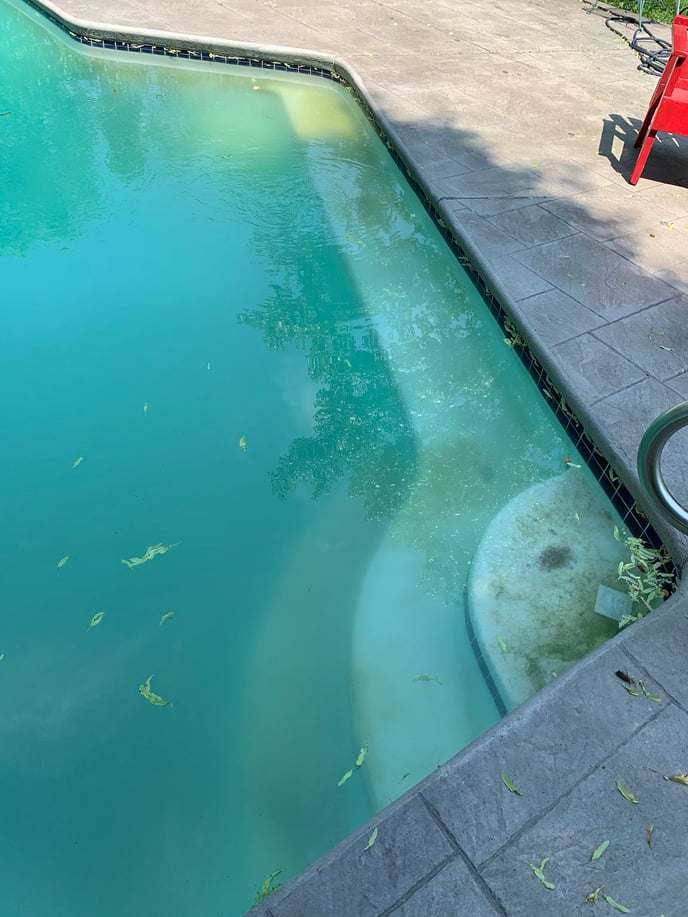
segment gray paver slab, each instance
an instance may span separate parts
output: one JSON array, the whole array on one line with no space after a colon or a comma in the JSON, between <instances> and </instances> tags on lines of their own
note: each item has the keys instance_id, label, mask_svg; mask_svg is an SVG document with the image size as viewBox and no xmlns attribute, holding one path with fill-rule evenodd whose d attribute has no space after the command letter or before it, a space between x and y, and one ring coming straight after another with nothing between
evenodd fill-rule
<instances>
[{"instance_id":1,"label":"gray paver slab","mask_svg":"<svg viewBox=\"0 0 688 917\"><path fill-rule=\"evenodd\" d=\"M396 917L502 917L503 911L497 908L493 902L489 901L484 889L479 886L473 875L461 858L457 856L445 866L437 874L390 914Z\"/></svg>"},{"instance_id":2,"label":"gray paver slab","mask_svg":"<svg viewBox=\"0 0 688 917\"><path fill-rule=\"evenodd\" d=\"M655 719L643 728L512 845L481 871L510 917L532 917L536 915L590 915L592 906L584 898L597 887L604 886L598 903L607 915L615 912L601 899L606 894L630 909L631 914L647 917L684 914L686 901L683 845L688 825L688 788L662 779L664 775L674 775L685 770L685 737L688 731L688 714L666 703ZM545 878L556 886L547 890L533 873L529 864L539 865L546 856L550 858L544 869ZM604 839L611 843L599 860L591 863L592 853ZM616 787L617 780L638 799L637 805L626 800ZM648 825L655 824L651 847L647 841Z\"/></svg>"},{"instance_id":3,"label":"gray paver slab","mask_svg":"<svg viewBox=\"0 0 688 917\"><path fill-rule=\"evenodd\" d=\"M659 179L643 186L636 186L636 193L641 201L647 201L656 207L661 207L663 211L663 221L668 224L673 223L688 215L688 197L685 186L688 182L688 142L680 158L665 157L662 174ZM684 224L682 231L686 232Z\"/></svg>"},{"instance_id":4,"label":"gray paver slab","mask_svg":"<svg viewBox=\"0 0 688 917\"><path fill-rule=\"evenodd\" d=\"M491 218L491 222L520 241L524 247L530 247L559 239L576 232L569 224L561 220L539 205L521 207L515 211L506 212Z\"/></svg>"},{"instance_id":5,"label":"gray paver slab","mask_svg":"<svg viewBox=\"0 0 688 917\"><path fill-rule=\"evenodd\" d=\"M633 264L582 233L524 251L515 256L525 265L576 300L609 320L619 318L641 308L672 298L676 293L675 289L656 278L646 274Z\"/></svg>"},{"instance_id":6,"label":"gray paver slab","mask_svg":"<svg viewBox=\"0 0 688 917\"><path fill-rule=\"evenodd\" d=\"M688 709L688 682L687 671L688 649L688 599L676 598L666 606L652 614L652 622L649 617L637 626L630 627L623 635L624 646L633 655L649 674L659 682L658 691L666 693ZM683 770L688 770L687 763Z\"/></svg>"},{"instance_id":7,"label":"gray paver slab","mask_svg":"<svg viewBox=\"0 0 688 917\"><path fill-rule=\"evenodd\" d=\"M688 294L688 261L684 261L674 264L657 272L657 276L660 276L678 290L685 294Z\"/></svg>"},{"instance_id":8,"label":"gray paver slab","mask_svg":"<svg viewBox=\"0 0 688 917\"><path fill-rule=\"evenodd\" d=\"M615 392L623 390L646 377L646 373L619 353L590 334L585 334L554 347L553 351L563 376L580 397L582 395L587 404L591 404Z\"/></svg>"},{"instance_id":9,"label":"gray paver slab","mask_svg":"<svg viewBox=\"0 0 688 917\"><path fill-rule=\"evenodd\" d=\"M624 233L636 232L645 227L656 225L662 219L663 209L640 197L639 193L627 190L622 194L616 187L605 187L561 200L551 201L544 205L553 214L597 239L605 241Z\"/></svg>"},{"instance_id":10,"label":"gray paver slab","mask_svg":"<svg viewBox=\"0 0 688 917\"><path fill-rule=\"evenodd\" d=\"M627 667L628 659L619 646L609 644L597 658L605 660L596 666L588 659L582 666L576 679L567 672L556 680L559 691L552 691L553 683L525 705L511 718L494 728L488 737L468 750L426 781L421 790L473 862L478 865L491 856L530 821L539 817L586 773L596 766L634 731L656 713L655 705L645 698L630 697L614 673ZM519 796L509 792L501 781L501 772L507 773L525 795Z\"/></svg>"},{"instance_id":11,"label":"gray paver slab","mask_svg":"<svg viewBox=\"0 0 688 917\"><path fill-rule=\"evenodd\" d=\"M454 212L455 221L472 240L485 258L496 258L524 249L523 244L506 232L498 228L491 222L469 210ZM521 264L513 267L523 270Z\"/></svg>"},{"instance_id":12,"label":"gray paver slab","mask_svg":"<svg viewBox=\"0 0 688 917\"><path fill-rule=\"evenodd\" d=\"M487 124L503 122L505 114L496 104L482 100L471 95L439 88L431 90L425 87L414 87L405 91L403 95L422 107L426 119L459 130L466 128L474 131Z\"/></svg>"},{"instance_id":13,"label":"gray paver slab","mask_svg":"<svg viewBox=\"0 0 688 917\"><path fill-rule=\"evenodd\" d=\"M336 859L331 856L307 872L283 895L279 893L269 905L276 917L373 917L393 905L418 882L425 878L454 853L450 843L418 797L413 797L407 802L384 812L377 820L336 848ZM369 850L364 850L374 824L378 827L377 840Z\"/></svg>"},{"instance_id":14,"label":"gray paver slab","mask_svg":"<svg viewBox=\"0 0 688 917\"><path fill-rule=\"evenodd\" d=\"M666 380L666 384L669 386L680 395L682 400L688 400L688 366L686 366L678 375Z\"/></svg>"},{"instance_id":15,"label":"gray paver slab","mask_svg":"<svg viewBox=\"0 0 688 917\"><path fill-rule=\"evenodd\" d=\"M515 300L519 300L547 290L551 288L551 284L534 272L527 268L516 259L516 254L512 254L494 258L488 263L495 277L506 286Z\"/></svg>"},{"instance_id":16,"label":"gray paver slab","mask_svg":"<svg viewBox=\"0 0 688 917\"><path fill-rule=\"evenodd\" d=\"M444 182L444 197L455 199L482 215L491 215L545 201L550 196L543 187L541 175L535 170L518 167L514 164L512 168L489 168L459 176L449 182Z\"/></svg>"},{"instance_id":17,"label":"gray paver slab","mask_svg":"<svg viewBox=\"0 0 688 917\"><path fill-rule=\"evenodd\" d=\"M518 307L520 315L532 334L547 346L552 346L582 335L603 324L604 320L596 314L557 289L552 289L525 299L519 300Z\"/></svg>"},{"instance_id":18,"label":"gray paver slab","mask_svg":"<svg viewBox=\"0 0 688 917\"><path fill-rule=\"evenodd\" d=\"M677 402L676 393L668 386L650 377L640 382L600 400L590 407L590 413L607 432L608 440L615 451L625 458L627 464L634 468L639 444L642 436L648 426L660 412L673 406Z\"/></svg>"},{"instance_id":19,"label":"gray paver slab","mask_svg":"<svg viewBox=\"0 0 688 917\"><path fill-rule=\"evenodd\" d=\"M688 299L681 296L626 317L597 330L594 336L603 341L617 352L626 354L649 374L663 381L675 376L688 366L688 329L685 316L688 311Z\"/></svg>"},{"instance_id":20,"label":"gray paver slab","mask_svg":"<svg viewBox=\"0 0 688 917\"><path fill-rule=\"evenodd\" d=\"M607 242L608 247L631 260L638 256L642 257L644 264L653 272L671 268L684 260L688 247L688 219L668 220L665 213L653 226L648 226L644 230L623 235Z\"/></svg>"}]
</instances>

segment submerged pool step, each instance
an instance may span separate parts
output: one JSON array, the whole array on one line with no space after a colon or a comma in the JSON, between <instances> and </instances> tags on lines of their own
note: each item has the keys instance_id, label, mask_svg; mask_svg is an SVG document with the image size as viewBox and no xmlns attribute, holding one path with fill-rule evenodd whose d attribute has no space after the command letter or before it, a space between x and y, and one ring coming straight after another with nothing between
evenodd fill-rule
<instances>
[{"instance_id":1,"label":"submerged pool step","mask_svg":"<svg viewBox=\"0 0 688 917\"><path fill-rule=\"evenodd\" d=\"M497 715L489 694L477 670L471 649L466 640L457 645L456 635L457 621L456 608L431 595L422 586L426 555L406 545L390 531L372 558L359 595L352 642L352 678L355 726L361 742L370 747L361 776L366 780L375 810L384 807L478 735Z\"/></svg>"},{"instance_id":2,"label":"submerged pool step","mask_svg":"<svg viewBox=\"0 0 688 917\"><path fill-rule=\"evenodd\" d=\"M475 637L474 643L508 711L514 708L617 631L618 623L595 612L599 585L618 590L617 570L620 560L627 559L625 546L614 539L614 524L621 526L600 490L584 469L571 468L557 477L535 484L511 500L492 520L476 552L467 583L467 614Z\"/></svg>"}]
</instances>

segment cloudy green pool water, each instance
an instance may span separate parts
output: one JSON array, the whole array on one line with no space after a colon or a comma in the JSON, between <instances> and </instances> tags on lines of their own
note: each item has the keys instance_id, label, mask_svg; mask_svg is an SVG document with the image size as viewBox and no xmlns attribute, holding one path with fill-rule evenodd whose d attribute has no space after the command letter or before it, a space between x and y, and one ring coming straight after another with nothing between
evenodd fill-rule
<instances>
[{"instance_id":1,"label":"cloudy green pool water","mask_svg":"<svg viewBox=\"0 0 688 917\"><path fill-rule=\"evenodd\" d=\"M462 599L471 561L491 520L518 494L565 471L564 457L582 463L474 289L346 90L323 80L85 50L26 8L0 1L0 363L2 447L0 451L0 731L2 913L15 917L240 916L270 872L289 878L495 722L499 714L466 636Z\"/></svg>"}]
</instances>

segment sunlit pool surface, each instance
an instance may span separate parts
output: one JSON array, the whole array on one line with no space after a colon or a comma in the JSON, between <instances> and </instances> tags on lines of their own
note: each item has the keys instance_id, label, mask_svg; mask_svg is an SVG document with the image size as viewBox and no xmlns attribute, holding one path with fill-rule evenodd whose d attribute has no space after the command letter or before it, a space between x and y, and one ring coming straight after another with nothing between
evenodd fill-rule
<instances>
[{"instance_id":1,"label":"sunlit pool surface","mask_svg":"<svg viewBox=\"0 0 688 917\"><path fill-rule=\"evenodd\" d=\"M498 327L349 93L327 80L83 50L27 8L0 3L0 279L0 379L2 386L0 645L0 743L2 912L20 917L240 916L273 871L284 882L495 722L500 711L466 635L464 596L472 560L494 518L530 487L571 474L585 479L611 528L615 517ZM616 628L601 618L593 644ZM571 522L577 507L563 504L560 517Z\"/></svg>"}]
</instances>

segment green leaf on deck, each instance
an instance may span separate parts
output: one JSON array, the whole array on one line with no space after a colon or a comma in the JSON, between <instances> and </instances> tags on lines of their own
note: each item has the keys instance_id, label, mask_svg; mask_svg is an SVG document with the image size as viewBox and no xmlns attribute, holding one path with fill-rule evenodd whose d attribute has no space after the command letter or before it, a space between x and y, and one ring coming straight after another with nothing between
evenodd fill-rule
<instances>
[{"instance_id":1,"label":"green leaf on deck","mask_svg":"<svg viewBox=\"0 0 688 917\"><path fill-rule=\"evenodd\" d=\"M503 782L510 792L523 797L524 794L504 772L501 773L501 778Z\"/></svg>"},{"instance_id":2,"label":"green leaf on deck","mask_svg":"<svg viewBox=\"0 0 688 917\"><path fill-rule=\"evenodd\" d=\"M377 839L378 833L378 827L376 826L373 830L370 836L366 845L363 849L363 853L364 852L370 849L375 843Z\"/></svg>"},{"instance_id":3,"label":"green leaf on deck","mask_svg":"<svg viewBox=\"0 0 688 917\"><path fill-rule=\"evenodd\" d=\"M603 897L606 902L613 908L618 911L624 913L631 913L630 909L621 904L608 895L604 895Z\"/></svg>"},{"instance_id":4,"label":"green leaf on deck","mask_svg":"<svg viewBox=\"0 0 688 917\"><path fill-rule=\"evenodd\" d=\"M604 853L610 844L610 840L605 840L596 848L591 857L591 861L595 861L599 859Z\"/></svg>"},{"instance_id":5,"label":"green leaf on deck","mask_svg":"<svg viewBox=\"0 0 688 917\"><path fill-rule=\"evenodd\" d=\"M555 885L547 880L544 875L544 868L550 858L548 857L542 860L539 867L531 863L529 865L532 870L544 887L550 890L555 889Z\"/></svg>"},{"instance_id":6,"label":"green leaf on deck","mask_svg":"<svg viewBox=\"0 0 688 917\"><path fill-rule=\"evenodd\" d=\"M616 782L616 786L618 790L625 799L631 803L638 804L638 801L634 795L629 791L617 780Z\"/></svg>"}]
</instances>

